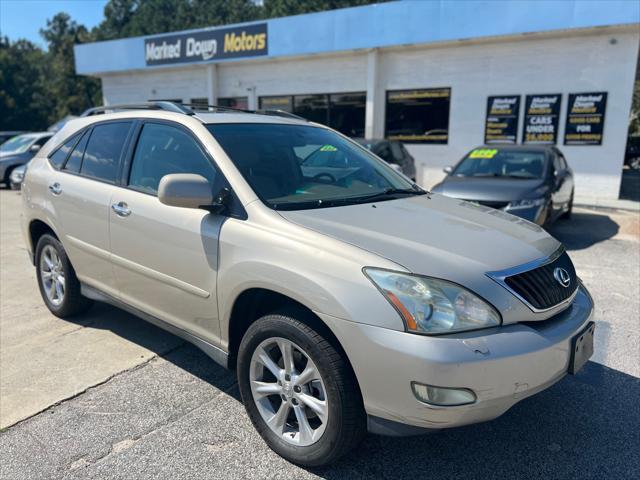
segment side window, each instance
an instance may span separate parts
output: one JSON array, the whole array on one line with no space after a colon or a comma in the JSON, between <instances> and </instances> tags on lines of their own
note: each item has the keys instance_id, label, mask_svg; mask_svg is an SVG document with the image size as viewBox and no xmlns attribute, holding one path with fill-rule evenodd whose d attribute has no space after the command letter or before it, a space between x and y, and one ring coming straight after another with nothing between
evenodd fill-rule
<instances>
[{"instance_id":1,"label":"side window","mask_svg":"<svg viewBox=\"0 0 640 480\"><path fill-rule=\"evenodd\" d=\"M163 176L175 173L188 173L201 175L207 179L213 184L216 178L216 170L194 139L188 134L180 129L166 125L151 123L146 123L143 128L138 141L132 164L129 182L129 186L142 191L153 194L157 193L159 183Z\"/></svg>"},{"instance_id":2,"label":"side window","mask_svg":"<svg viewBox=\"0 0 640 480\"><path fill-rule=\"evenodd\" d=\"M54 153L49 156L49 160L52 165L56 168L60 168L63 164L67 157L69 153L77 141L80 135L75 135L57 149Z\"/></svg>"},{"instance_id":3,"label":"side window","mask_svg":"<svg viewBox=\"0 0 640 480\"><path fill-rule=\"evenodd\" d=\"M398 142L390 142L390 145L393 156L394 157L396 161L395 163L402 164L403 158L404 156L401 148L401 144Z\"/></svg>"},{"instance_id":4,"label":"side window","mask_svg":"<svg viewBox=\"0 0 640 480\"><path fill-rule=\"evenodd\" d=\"M88 141L82 162L80 173L85 176L114 183L118 174L119 162L124 144L132 122L117 122L115 123L99 124L94 127Z\"/></svg>"},{"instance_id":5,"label":"side window","mask_svg":"<svg viewBox=\"0 0 640 480\"><path fill-rule=\"evenodd\" d=\"M39 139L35 142L34 141L34 145L37 145L41 147L52 137L50 136L46 136Z\"/></svg>"},{"instance_id":6,"label":"side window","mask_svg":"<svg viewBox=\"0 0 640 480\"><path fill-rule=\"evenodd\" d=\"M558 172L562 172L564 169L560 158L561 157L556 154L553 155L553 160L554 170Z\"/></svg>"},{"instance_id":7,"label":"side window","mask_svg":"<svg viewBox=\"0 0 640 480\"><path fill-rule=\"evenodd\" d=\"M76 173L79 173L80 171L83 156L88 140L89 136L89 132L87 130L73 150L63 168L64 170Z\"/></svg>"}]
</instances>

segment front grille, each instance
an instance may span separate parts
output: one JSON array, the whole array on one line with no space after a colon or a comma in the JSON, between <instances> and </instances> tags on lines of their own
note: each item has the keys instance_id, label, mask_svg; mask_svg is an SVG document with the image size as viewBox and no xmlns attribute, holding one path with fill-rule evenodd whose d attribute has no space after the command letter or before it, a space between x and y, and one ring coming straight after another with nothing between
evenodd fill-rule
<instances>
[{"instance_id":1,"label":"front grille","mask_svg":"<svg viewBox=\"0 0 640 480\"><path fill-rule=\"evenodd\" d=\"M570 298L577 288L578 282L574 266L566 252L564 252L558 258L551 262L531 270L507 277L504 280L505 284L537 310L543 310L551 308ZM569 275L570 280L567 287L563 286L555 277L554 271L558 268L564 269Z\"/></svg>"}]
</instances>

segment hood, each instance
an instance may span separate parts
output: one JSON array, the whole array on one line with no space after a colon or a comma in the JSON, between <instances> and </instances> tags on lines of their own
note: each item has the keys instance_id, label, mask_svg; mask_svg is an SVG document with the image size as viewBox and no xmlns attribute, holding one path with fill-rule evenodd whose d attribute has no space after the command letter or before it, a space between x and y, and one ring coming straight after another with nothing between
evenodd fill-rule
<instances>
[{"instance_id":1,"label":"hood","mask_svg":"<svg viewBox=\"0 0 640 480\"><path fill-rule=\"evenodd\" d=\"M484 277L486 272L500 270L519 265L551 255L561 244L537 225L504 212L435 194L430 194L374 203L297 211L279 211L281 215L289 221L364 249L388 259L415 273L447 279L467 286L472 278Z\"/></svg>"},{"instance_id":2,"label":"hood","mask_svg":"<svg viewBox=\"0 0 640 480\"><path fill-rule=\"evenodd\" d=\"M34 155L29 152L16 153L12 152L1 152L0 150L0 161L26 160L28 160Z\"/></svg>"},{"instance_id":3,"label":"hood","mask_svg":"<svg viewBox=\"0 0 640 480\"><path fill-rule=\"evenodd\" d=\"M468 200L498 202L508 202L528 197L538 197L543 196L546 192L544 179L520 179L493 177L473 177L447 176L440 184L433 188L433 191L451 197Z\"/></svg>"}]
</instances>

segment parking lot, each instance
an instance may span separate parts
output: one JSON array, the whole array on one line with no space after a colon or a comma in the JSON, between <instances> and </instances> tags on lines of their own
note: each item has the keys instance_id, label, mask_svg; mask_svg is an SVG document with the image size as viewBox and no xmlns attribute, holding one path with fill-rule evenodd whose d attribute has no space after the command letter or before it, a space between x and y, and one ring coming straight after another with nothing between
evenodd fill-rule
<instances>
[{"instance_id":1,"label":"parking lot","mask_svg":"<svg viewBox=\"0 0 640 480\"><path fill-rule=\"evenodd\" d=\"M218 367L201 352L177 338L108 305L95 305L88 313L67 322L51 315L42 303L19 229L20 193L0 191L0 298L0 479L107 478L130 479L263 478L485 478L528 477L633 478L640 469L640 241L640 214L628 211L578 208L570 221L559 221L550 232L565 243L580 275L595 299L596 341L594 357L580 373L523 402L493 422L410 438L392 438L369 435L361 447L330 467L314 470L297 468L269 450L252 427L239 400L234 375Z\"/></svg>"}]
</instances>

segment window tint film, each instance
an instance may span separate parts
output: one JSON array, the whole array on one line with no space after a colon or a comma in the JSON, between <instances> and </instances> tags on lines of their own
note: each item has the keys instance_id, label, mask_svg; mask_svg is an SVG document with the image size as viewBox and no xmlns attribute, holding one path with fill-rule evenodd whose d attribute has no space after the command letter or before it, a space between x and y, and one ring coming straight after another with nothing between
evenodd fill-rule
<instances>
[{"instance_id":1,"label":"window tint film","mask_svg":"<svg viewBox=\"0 0 640 480\"><path fill-rule=\"evenodd\" d=\"M81 168L81 174L94 178L110 182L115 182L118 173L119 161L124 144L132 122L118 122L99 125L95 126L88 141Z\"/></svg>"},{"instance_id":2,"label":"window tint film","mask_svg":"<svg viewBox=\"0 0 640 480\"><path fill-rule=\"evenodd\" d=\"M52 165L56 168L60 168L63 164L67 157L69 153L77 141L80 135L74 135L51 155L49 159Z\"/></svg>"},{"instance_id":3,"label":"window tint film","mask_svg":"<svg viewBox=\"0 0 640 480\"><path fill-rule=\"evenodd\" d=\"M148 193L157 193L159 183L163 176L175 173L188 173L201 175L210 181L213 186L216 176L216 172L212 164L196 142L189 134L175 127L159 124L148 123L144 125L138 141L132 165L129 182L130 186Z\"/></svg>"},{"instance_id":4,"label":"window tint film","mask_svg":"<svg viewBox=\"0 0 640 480\"><path fill-rule=\"evenodd\" d=\"M356 203L397 198L396 195L413 195L422 193L403 177L367 151L328 129L303 125L261 124L213 124L207 126L256 193L266 204L275 209L290 210L309 208L323 208L343 204Z\"/></svg>"},{"instance_id":5,"label":"window tint film","mask_svg":"<svg viewBox=\"0 0 640 480\"><path fill-rule=\"evenodd\" d=\"M76 173L80 171L83 156L89 136L89 132L88 131L84 133L81 139L75 147L72 152L64 166L64 170Z\"/></svg>"}]
</instances>

